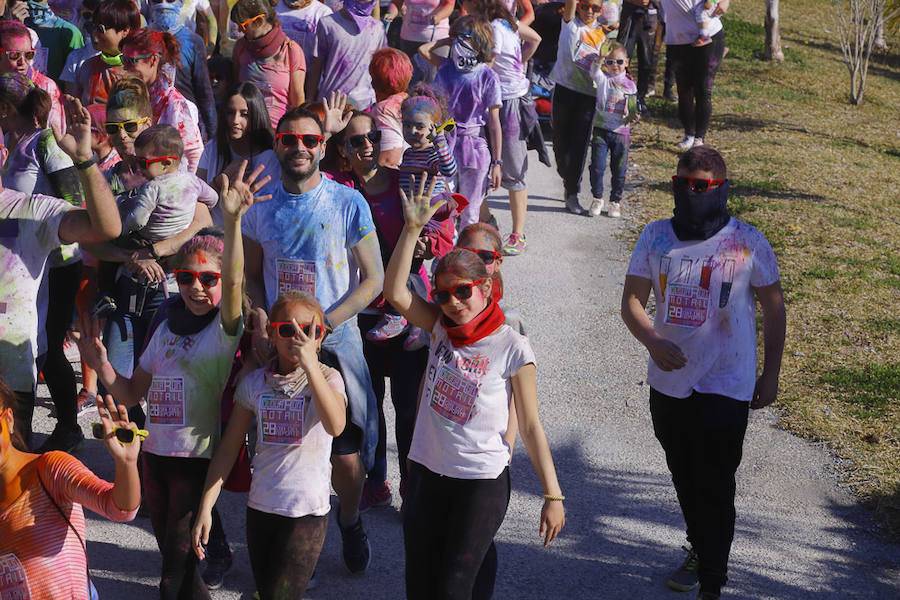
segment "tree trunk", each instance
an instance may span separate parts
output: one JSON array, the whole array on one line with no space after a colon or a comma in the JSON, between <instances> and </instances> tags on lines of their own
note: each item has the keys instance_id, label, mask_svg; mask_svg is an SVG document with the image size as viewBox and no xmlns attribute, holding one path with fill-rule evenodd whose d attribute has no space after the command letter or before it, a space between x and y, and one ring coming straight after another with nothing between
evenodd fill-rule
<instances>
[{"instance_id":1,"label":"tree trunk","mask_svg":"<svg viewBox=\"0 0 900 600\"><path fill-rule=\"evenodd\" d=\"M883 53L887 51L887 45L884 33L884 8L882 7L877 17L875 32L875 38L873 44L873 50L879 53Z\"/></svg>"},{"instance_id":2,"label":"tree trunk","mask_svg":"<svg viewBox=\"0 0 900 600\"><path fill-rule=\"evenodd\" d=\"M779 20L779 0L766 0L766 6L765 29L766 34L765 49L765 59L780 62L784 62L784 55L782 51L781 42Z\"/></svg>"}]
</instances>

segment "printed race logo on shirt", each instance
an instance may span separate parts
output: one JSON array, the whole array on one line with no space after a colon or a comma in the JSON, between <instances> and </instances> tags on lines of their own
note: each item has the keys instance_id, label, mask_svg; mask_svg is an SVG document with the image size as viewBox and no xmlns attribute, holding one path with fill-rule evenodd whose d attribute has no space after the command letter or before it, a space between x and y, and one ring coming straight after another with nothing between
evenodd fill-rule
<instances>
[{"instance_id":1,"label":"printed race logo on shirt","mask_svg":"<svg viewBox=\"0 0 900 600\"><path fill-rule=\"evenodd\" d=\"M31 596L28 584L25 568L19 560L14 554L4 554L0 556L0 600L30 600Z\"/></svg>"},{"instance_id":2,"label":"printed race logo on shirt","mask_svg":"<svg viewBox=\"0 0 900 600\"><path fill-rule=\"evenodd\" d=\"M681 257L679 265L675 266L671 256L667 255L660 258L659 273L659 282L662 300L666 303L666 324L696 328L704 324L707 318L710 302L713 272L720 269L718 307L726 308L733 281L735 260L725 256L709 256L697 258ZM699 282L695 284L692 278L696 270L695 265L699 265ZM669 273L674 268L675 274Z\"/></svg>"},{"instance_id":3,"label":"printed race logo on shirt","mask_svg":"<svg viewBox=\"0 0 900 600\"><path fill-rule=\"evenodd\" d=\"M278 286L278 295L282 295L287 292L292 291L305 292L315 296L316 272L316 266L314 261L295 260L280 258L276 260L276 266Z\"/></svg>"},{"instance_id":4,"label":"printed race logo on shirt","mask_svg":"<svg viewBox=\"0 0 900 600\"><path fill-rule=\"evenodd\" d=\"M468 378L446 365L442 365L438 371L436 380L433 387L430 405L433 410L445 418L461 425L467 424L473 415L473 409L480 386L479 382Z\"/></svg>"},{"instance_id":5,"label":"printed race logo on shirt","mask_svg":"<svg viewBox=\"0 0 900 600\"><path fill-rule=\"evenodd\" d=\"M182 377L164 377L154 376L147 398L149 406L149 414L151 423L162 425L185 425L184 408L185 404L184 389L184 381Z\"/></svg>"},{"instance_id":6,"label":"printed race logo on shirt","mask_svg":"<svg viewBox=\"0 0 900 600\"><path fill-rule=\"evenodd\" d=\"M294 399L281 395L265 394L260 396L259 405L259 416L263 442L280 445L297 445L302 444L303 430L303 409L308 399L304 397Z\"/></svg>"}]
</instances>

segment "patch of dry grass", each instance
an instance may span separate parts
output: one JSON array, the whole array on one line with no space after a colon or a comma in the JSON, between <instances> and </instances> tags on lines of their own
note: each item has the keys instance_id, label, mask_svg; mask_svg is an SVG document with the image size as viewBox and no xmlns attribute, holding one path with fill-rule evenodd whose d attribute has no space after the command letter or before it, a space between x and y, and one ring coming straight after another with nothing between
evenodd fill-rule
<instances>
[{"instance_id":1,"label":"patch of dry grass","mask_svg":"<svg viewBox=\"0 0 900 600\"><path fill-rule=\"evenodd\" d=\"M847 69L842 64L829 6L810 0L781 4L782 32L787 60L783 65L762 62L764 3L736 3L724 25L729 52L718 74L715 87L713 117L707 143L724 153L733 187L730 206L734 215L762 229L778 254L788 313L788 335L778 404L785 428L813 440L824 441L844 460L844 478L895 534L900 534L900 296L900 72L899 39L890 40L894 53L872 59L864 105L856 107L849 105ZM682 137L676 107L657 97L650 100L653 116L633 129L632 145L639 175L647 181L632 198L640 212L636 232L649 220L671 216L671 195L668 184L679 154L673 143Z\"/></svg>"}]
</instances>

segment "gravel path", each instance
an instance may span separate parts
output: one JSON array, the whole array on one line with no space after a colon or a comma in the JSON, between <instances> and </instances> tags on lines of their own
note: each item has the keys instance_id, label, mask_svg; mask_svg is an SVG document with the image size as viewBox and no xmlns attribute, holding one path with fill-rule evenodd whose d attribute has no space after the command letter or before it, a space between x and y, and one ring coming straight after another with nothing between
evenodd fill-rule
<instances>
[{"instance_id":1,"label":"gravel path","mask_svg":"<svg viewBox=\"0 0 900 600\"><path fill-rule=\"evenodd\" d=\"M565 212L557 175L534 160L529 173L528 254L505 260L506 304L520 310L537 356L542 419L549 438L566 501L567 526L550 549L542 549L537 534L541 490L520 440L512 462L513 492L508 514L497 538L500 561L496 599L594 598L678 599L695 597L666 590L664 575L682 561L683 524L662 452L652 434L644 379L647 353L632 339L617 314L629 247L617 238L623 227L621 220L577 218ZM737 528L725 597L751 599L900 599L900 546L885 539L868 513L836 481L833 458L823 449L780 430L773 408L752 413L738 477ZM340 559L340 536L332 520L318 569L320 587L305 596L311 599L398 599L403 597L403 558L398 495L392 508L373 509L364 518L375 553L370 570L363 576L347 576ZM155 599L160 559L147 518L114 525L88 514L89 562L102 599ZM250 598L253 590L243 532L245 497L225 492L220 507L236 560L223 588L213 593L215 600ZM77 455L104 477L112 477L111 462L99 442L90 440ZM510 225L505 195L493 195L489 201L504 230ZM37 410L36 431L47 433L53 427L46 408ZM393 440L389 444L390 479L396 488L398 480ZM84 415L80 422L87 427L91 416Z\"/></svg>"}]
</instances>

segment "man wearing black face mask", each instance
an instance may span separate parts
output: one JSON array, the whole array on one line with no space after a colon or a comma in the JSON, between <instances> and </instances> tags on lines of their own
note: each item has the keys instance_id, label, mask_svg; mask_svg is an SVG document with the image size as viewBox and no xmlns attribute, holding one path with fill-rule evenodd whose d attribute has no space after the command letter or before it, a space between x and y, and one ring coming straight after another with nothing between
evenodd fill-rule
<instances>
[{"instance_id":1,"label":"man wearing black face mask","mask_svg":"<svg viewBox=\"0 0 900 600\"><path fill-rule=\"evenodd\" d=\"M633 253L624 285L621 314L630 331L649 351L650 406L655 435L662 445L685 521L690 548L683 565L669 576L668 587L687 592L700 585L700 600L717 600L726 581L727 563L734 532L735 471L739 467L749 408L763 408L776 399L785 334L785 311L775 255L765 237L755 228L729 216L727 209L728 182L724 160L717 151L703 145L687 151L679 161L677 175L673 177L674 217L649 224L643 231ZM764 364L761 376L756 378L756 335L755 302L758 298L763 310ZM657 303L653 323L644 310L652 288Z\"/></svg>"}]
</instances>

